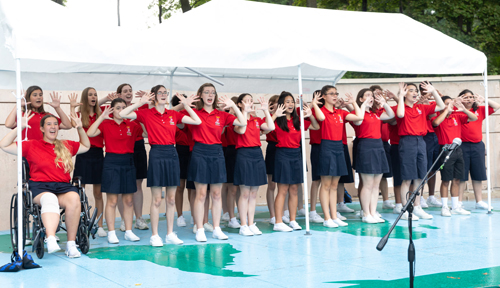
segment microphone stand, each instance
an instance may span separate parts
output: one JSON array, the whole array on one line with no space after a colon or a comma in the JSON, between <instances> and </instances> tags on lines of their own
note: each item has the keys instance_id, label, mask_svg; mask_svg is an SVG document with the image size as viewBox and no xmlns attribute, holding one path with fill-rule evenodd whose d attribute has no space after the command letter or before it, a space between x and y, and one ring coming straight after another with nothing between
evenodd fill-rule
<instances>
[{"instance_id":1,"label":"microphone stand","mask_svg":"<svg viewBox=\"0 0 500 288\"><path fill-rule=\"evenodd\" d=\"M420 195L419 191L423 190L424 184L440 170L444 167L444 163L448 160L446 159L439 169L435 171L432 175L430 175L440 159L444 153L449 150L446 145L442 150L430 169L426 174L424 178L418 187L411 194L406 204L402 209L400 213L386 235L381 239L376 247L377 251L382 251L386 244L390 235L401 218L403 214L407 211L408 213L409 244L408 251L409 270L410 282L410 288L413 288L414 280L414 275L415 253L415 249L414 244L412 238L412 214L414 206L414 202L416 198L416 196ZM454 151L452 150L448 156Z\"/></svg>"}]
</instances>

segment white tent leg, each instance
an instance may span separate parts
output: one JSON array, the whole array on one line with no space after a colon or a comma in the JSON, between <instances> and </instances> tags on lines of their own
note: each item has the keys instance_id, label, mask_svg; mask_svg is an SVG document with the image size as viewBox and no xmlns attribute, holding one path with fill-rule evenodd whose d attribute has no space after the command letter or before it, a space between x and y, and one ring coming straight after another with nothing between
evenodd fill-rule
<instances>
[{"instance_id":1,"label":"white tent leg","mask_svg":"<svg viewBox=\"0 0 500 288\"><path fill-rule=\"evenodd\" d=\"M301 132L301 138L303 170L303 177L304 181L303 186L303 190L305 206L306 235L311 235L310 231L309 218L309 204L308 197L309 193L307 184L308 184L307 178L306 163L306 147L304 125L304 115L303 106L304 104L302 92L302 84L301 65L298 65L298 84L299 88L300 110Z\"/></svg>"},{"instance_id":2,"label":"white tent leg","mask_svg":"<svg viewBox=\"0 0 500 288\"><path fill-rule=\"evenodd\" d=\"M172 109L172 105L173 91L173 80L174 74L176 71L178 67L175 67L172 71L170 75L170 85L169 102L169 109Z\"/></svg>"},{"instance_id":3,"label":"white tent leg","mask_svg":"<svg viewBox=\"0 0 500 288\"><path fill-rule=\"evenodd\" d=\"M486 151L487 173L487 183L488 203L488 214L491 214L491 174L490 151L490 134L489 124L488 101L488 91L487 68L487 62L486 64L483 77L483 78L485 90L485 102L486 108L485 106L486 138Z\"/></svg>"},{"instance_id":4,"label":"white tent leg","mask_svg":"<svg viewBox=\"0 0 500 288\"><path fill-rule=\"evenodd\" d=\"M25 243L23 241L23 207L22 178L22 129L20 129L22 121L21 100L21 80L20 59L16 57L16 96L17 118L17 123L18 127L17 132L17 143L18 141L17 150L17 183L18 193L17 200L18 230L18 239L16 240L18 248L18 254L22 260L23 254L23 247Z\"/></svg>"}]
</instances>

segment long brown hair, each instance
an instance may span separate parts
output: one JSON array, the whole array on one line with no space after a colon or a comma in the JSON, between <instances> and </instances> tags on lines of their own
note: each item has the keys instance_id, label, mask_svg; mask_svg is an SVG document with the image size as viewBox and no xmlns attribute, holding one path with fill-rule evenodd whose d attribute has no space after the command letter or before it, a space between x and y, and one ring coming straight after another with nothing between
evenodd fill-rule
<instances>
[{"instance_id":1,"label":"long brown hair","mask_svg":"<svg viewBox=\"0 0 500 288\"><path fill-rule=\"evenodd\" d=\"M130 84L124 83L120 85L119 85L116 92L117 93L121 94L124 87L126 86L130 86L132 89L132 86Z\"/></svg>"},{"instance_id":2,"label":"long brown hair","mask_svg":"<svg viewBox=\"0 0 500 288\"><path fill-rule=\"evenodd\" d=\"M212 87L216 91L216 90L215 86L211 83L206 83L202 85L199 88L196 95L200 97L200 101L196 102L196 109L200 110L201 109L204 107L204 103L202 97L201 98L204 88L208 87ZM218 97L217 92L215 92L215 97L212 106L213 109L217 109L218 101Z\"/></svg>"},{"instance_id":3,"label":"long brown hair","mask_svg":"<svg viewBox=\"0 0 500 288\"><path fill-rule=\"evenodd\" d=\"M74 165L73 166L72 156L69 150L66 146L65 143L67 141L63 141L56 139L54 142L55 146L54 151L56 155L55 162L56 167L61 168L61 164L64 169L64 173L69 173L73 171ZM45 123L46 119L50 118L54 118L57 119L54 115L50 114L48 114L43 117L42 118L40 122L40 127L43 128Z\"/></svg>"},{"instance_id":4,"label":"long brown hair","mask_svg":"<svg viewBox=\"0 0 500 288\"><path fill-rule=\"evenodd\" d=\"M363 97L365 93L369 91L373 93L373 91L369 88L365 88L361 90L357 93L356 102L360 108L363 102L361 102L361 98ZM372 113L376 113L375 103L375 99L373 95L371 96L374 98L374 102L370 110Z\"/></svg>"},{"instance_id":5,"label":"long brown hair","mask_svg":"<svg viewBox=\"0 0 500 288\"><path fill-rule=\"evenodd\" d=\"M86 87L82 92L82 94L80 102L82 104L79 108L79 112L81 113L81 118L83 127L87 128L90 127L90 122L89 117L91 108L90 107L88 98L89 90L93 89L95 91L97 90L92 87ZM101 114L101 110L98 104L98 101L96 101L96 105L93 107L93 111L96 115L96 120Z\"/></svg>"},{"instance_id":6,"label":"long brown hair","mask_svg":"<svg viewBox=\"0 0 500 288\"><path fill-rule=\"evenodd\" d=\"M38 86L32 85L34 86L30 86L26 91L24 96L26 103L31 102L30 99L31 94L35 91L38 90L42 91L42 96L43 94L43 90ZM31 104L27 104L27 109L36 112L41 113L45 113L44 106L42 102L42 105L37 110L39 111L35 111ZM24 107L23 105L22 110L24 112L26 112Z\"/></svg>"}]
</instances>

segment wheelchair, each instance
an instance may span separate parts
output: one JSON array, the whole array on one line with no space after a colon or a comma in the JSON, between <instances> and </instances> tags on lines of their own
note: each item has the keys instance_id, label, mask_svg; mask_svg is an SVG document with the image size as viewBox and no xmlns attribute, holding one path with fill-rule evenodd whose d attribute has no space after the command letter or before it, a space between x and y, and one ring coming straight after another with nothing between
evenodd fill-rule
<instances>
[{"instance_id":1,"label":"wheelchair","mask_svg":"<svg viewBox=\"0 0 500 288\"><path fill-rule=\"evenodd\" d=\"M26 245L31 243L32 247L32 252L35 252L38 258L42 259L45 251L44 249L45 229L42 222L41 215L41 207L33 202L32 194L29 188L29 184L27 180L29 177L25 161L23 160L23 185L22 189L23 197L23 203L18 203L17 193L13 194L10 205L10 231L12 247L15 252L18 248L17 242L19 233L22 233L22 249ZM97 208L91 212L92 207L88 204L88 198L85 193L85 190L81 183L81 177L76 177L72 180L73 186L77 186L81 204L81 211L79 224L75 241L83 254L87 254L90 248L89 237L95 238L98 227L97 223L102 215L97 218ZM66 230L65 226L61 224L65 223L65 210L60 211L60 222L57 231ZM17 205L22 205L22 215L18 215ZM18 218L22 217L22 227L18 227Z\"/></svg>"}]
</instances>

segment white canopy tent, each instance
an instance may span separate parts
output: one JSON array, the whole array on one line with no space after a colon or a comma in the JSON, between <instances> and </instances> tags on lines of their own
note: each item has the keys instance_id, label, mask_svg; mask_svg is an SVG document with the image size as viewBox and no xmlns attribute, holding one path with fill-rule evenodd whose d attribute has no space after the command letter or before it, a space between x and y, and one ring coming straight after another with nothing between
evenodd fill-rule
<instances>
[{"instance_id":1,"label":"white canopy tent","mask_svg":"<svg viewBox=\"0 0 500 288\"><path fill-rule=\"evenodd\" d=\"M150 86L169 79L171 87L175 78L177 87L192 89L200 84L196 77L203 73L231 85L230 92L295 91L298 79L298 94L302 95L303 86L311 92L323 85L336 83L346 71L378 72L410 74L454 74L483 73L487 100L486 58L483 53L408 17L400 14L353 12L278 5L240 0L213 0L184 14L176 15L163 24L145 31L128 30L117 27L95 27L86 16L70 13L49 0L0 0L0 88L12 88L14 78L17 83L17 96L21 90L21 71L25 80L50 88L79 90L91 84L98 89L116 88L118 78L139 78L141 84ZM489 124L486 120L487 146L489 156ZM21 161L19 157L19 194L21 185ZM197 73L184 67L193 67ZM488 193L491 186L488 179ZM221 87L220 92L229 87ZM153 79L153 84L146 79Z\"/></svg>"}]
</instances>

